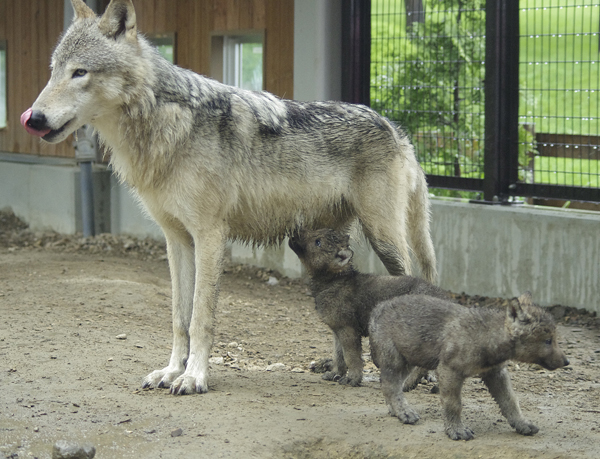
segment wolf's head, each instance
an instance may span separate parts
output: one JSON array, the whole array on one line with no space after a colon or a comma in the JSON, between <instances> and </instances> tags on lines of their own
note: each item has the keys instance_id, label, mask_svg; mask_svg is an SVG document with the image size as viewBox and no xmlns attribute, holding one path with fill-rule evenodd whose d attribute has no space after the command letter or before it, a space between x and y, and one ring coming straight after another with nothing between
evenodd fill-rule
<instances>
[{"instance_id":1,"label":"wolf's head","mask_svg":"<svg viewBox=\"0 0 600 459\"><path fill-rule=\"evenodd\" d=\"M555 321L549 313L533 303L530 292L526 292L518 298L512 300L507 309L506 325L515 342L516 360L529 363L535 363L549 370L554 370L569 365L569 361L558 345Z\"/></svg>"},{"instance_id":2,"label":"wolf's head","mask_svg":"<svg viewBox=\"0 0 600 459\"><path fill-rule=\"evenodd\" d=\"M136 76L145 71L139 67L140 44L138 40L134 7L131 0L111 0L103 16L99 17L81 0L71 0L75 12L74 21L61 38L52 56L51 65L51 78L31 108L24 112L21 117L21 123L30 134L38 136L48 143L58 143L84 124L91 124L114 111L115 107L122 105L135 90Z\"/></svg>"},{"instance_id":3,"label":"wolf's head","mask_svg":"<svg viewBox=\"0 0 600 459\"><path fill-rule=\"evenodd\" d=\"M352 269L351 261L353 254L349 247L349 236L338 231L330 229L321 229L312 231L306 230L300 230L290 238L289 243L290 248L297 254L311 276L327 275L339 273L348 269Z\"/></svg>"}]
</instances>

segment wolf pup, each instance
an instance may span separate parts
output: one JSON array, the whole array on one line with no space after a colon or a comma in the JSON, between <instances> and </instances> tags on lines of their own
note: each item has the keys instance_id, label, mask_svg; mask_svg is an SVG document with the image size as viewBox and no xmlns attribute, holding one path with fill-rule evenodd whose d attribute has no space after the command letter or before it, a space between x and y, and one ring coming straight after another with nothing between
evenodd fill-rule
<instances>
[{"instance_id":1,"label":"wolf pup","mask_svg":"<svg viewBox=\"0 0 600 459\"><path fill-rule=\"evenodd\" d=\"M357 386L361 383L363 370L361 336L368 336L369 317L373 308L380 302L400 295L413 294L426 294L442 298L448 298L447 292L421 279L408 276L381 276L361 273L354 269L352 262L353 253L349 246L349 236L339 231L329 229L311 230L299 230L289 241L289 246L299 257L311 278L311 287L315 300L316 310L323 322L331 328L334 334L333 368L322 376L327 380L339 380L340 384Z\"/></svg>"},{"instance_id":2,"label":"wolf pup","mask_svg":"<svg viewBox=\"0 0 600 459\"><path fill-rule=\"evenodd\" d=\"M512 387L506 364L508 359L538 364L550 371L570 364L558 345L554 320L546 311L532 303L531 296L528 292L510 302L506 310L481 308L468 308L425 295L411 295L399 297L381 303L373 311L369 326L373 361L380 368L382 390L391 414L407 424L415 424L420 418L406 401L402 389L403 382L413 366L437 370L446 433L453 440L469 440L475 437L473 431L461 422L461 389L465 378L479 374L511 426L521 435L534 435L539 429L524 417Z\"/></svg>"},{"instance_id":3,"label":"wolf pup","mask_svg":"<svg viewBox=\"0 0 600 459\"><path fill-rule=\"evenodd\" d=\"M127 183L165 234L173 291L173 346L168 366L150 373L143 381L143 387L169 387L173 395L208 391L208 360L213 340L220 276L227 239L259 245L278 243L300 226L342 228L359 220L363 231L391 274L410 273L408 239L427 279L435 280L435 256L429 232L429 204L426 181L408 137L380 115L365 106L331 102L303 103L280 99L268 93L253 92L230 87L168 63L137 30L135 10L131 0L112 0L100 18L81 0L71 0L76 16L53 52L51 78L31 108L22 114L21 121L28 132L50 143L60 142L84 124L91 124L111 154L111 166L121 180Z\"/></svg>"}]
</instances>

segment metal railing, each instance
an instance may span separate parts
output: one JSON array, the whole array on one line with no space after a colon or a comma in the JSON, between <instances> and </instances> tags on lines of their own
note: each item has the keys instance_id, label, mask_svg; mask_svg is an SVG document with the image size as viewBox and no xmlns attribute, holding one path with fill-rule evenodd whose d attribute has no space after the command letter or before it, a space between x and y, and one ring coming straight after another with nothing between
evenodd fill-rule
<instances>
[{"instance_id":1,"label":"metal railing","mask_svg":"<svg viewBox=\"0 0 600 459\"><path fill-rule=\"evenodd\" d=\"M411 135L431 187L482 192L484 201L507 203L514 197L541 197L600 202L600 102L600 57L598 53L600 16L600 0L370 0L370 7L370 80L360 82L370 87L370 106L403 126Z\"/></svg>"}]
</instances>

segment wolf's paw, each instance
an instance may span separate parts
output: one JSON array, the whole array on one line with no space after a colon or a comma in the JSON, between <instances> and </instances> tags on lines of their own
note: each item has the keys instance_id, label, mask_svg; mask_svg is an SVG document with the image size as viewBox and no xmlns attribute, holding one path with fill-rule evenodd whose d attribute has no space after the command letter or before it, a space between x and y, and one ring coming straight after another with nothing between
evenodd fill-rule
<instances>
[{"instance_id":1,"label":"wolf's paw","mask_svg":"<svg viewBox=\"0 0 600 459\"><path fill-rule=\"evenodd\" d=\"M327 371L322 375L322 379L330 381L339 381L342 377L342 376L333 371Z\"/></svg>"},{"instance_id":2,"label":"wolf's paw","mask_svg":"<svg viewBox=\"0 0 600 459\"><path fill-rule=\"evenodd\" d=\"M453 440L463 440L467 441L472 439L475 437L474 432L470 429L461 425L462 426L456 427L447 427L446 432L449 438Z\"/></svg>"},{"instance_id":3,"label":"wolf's paw","mask_svg":"<svg viewBox=\"0 0 600 459\"><path fill-rule=\"evenodd\" d=\"M324 373L329 372L333 370L333 360L331 359L321 359L321 360L311 363L310 368L311 371L315 373Z\"/></svg>"},{"instance_id":4,"label":"wolf's paw","mask_svg":"<svg viewBox=\"0 0 600 459\"><path fill-rule=\"evenodd\" d=\"M522 435L529 436L535 435L535 434L539 432L539 428L533 424L527 421L523 421L523 422L516 423L515 428L517 432L518 433Z\"/></svg>"},{"instance_id":5,"label":"wolf's paw","mask_svg":"<svg viewBox=\"0 0 600 459\"><path fill-rule=\"evenodd\" d=\"M178 370L172 370L168 367L161 370L155 370L143 379L142 386L144 388L169 388L174 380L181 375L184 371L184 369Z\"/></svg>"},{"instance_id":6,"label":"wolf's paw","mask_svg":"<svg viewBox=\"0 0 600 459\"><path fill-rule=\"evenodd\" d=\"M409 424L412 425L418 422L420 418L419 414L416 411L409 407L400 410L396 410L395 416L401 421L405 424Z\"/></svg>"},{"instance_id":7,"label":"wolf's paw","mask_svg":"<svg viewBox=\"0 0 600 459\"><path fill-rule=\"evenodd\" d=\"M191 376L187 376L183 374L176 379L170 386L170 393L174 395L185 395L197 393L201 393L200 394L208 392L208 386L205 378L199 378Z\"/></svg>"},{"instance_id":8,"label":"wolf's paw","mask_svg":"<svg viewBox=\"0 0 600 459\"><path fill-rule=\"evenodd\" d=\"M347 385L351 386L356 387L360 386L362 380L362 376L352 376L348 374L345 376L340 378L338 382L343 385Z\"/></svg>"}]
</instances>

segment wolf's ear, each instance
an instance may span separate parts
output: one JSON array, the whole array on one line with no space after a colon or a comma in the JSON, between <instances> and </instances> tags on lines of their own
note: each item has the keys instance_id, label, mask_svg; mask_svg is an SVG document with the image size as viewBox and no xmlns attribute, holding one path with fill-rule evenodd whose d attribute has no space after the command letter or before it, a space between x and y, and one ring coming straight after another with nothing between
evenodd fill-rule
<instances>
[{"instance_id":1,"label":"wolf's ear","mask_svg":"<svg viewBox=\"0 0 600 459\"><path fill-rule=\"evenodd\" d=\"M70 0L75 13L74 19L76 20L88 18L94 18L97 16L92 9L85 4L83 0Z\"/></svg>"},{"instance_id":2,"label":"wolf's ear","mask_svg":"<svg viewBox=\"0 0 600 459\"><path fill-rule=\"evenodd\" d=\"M531 293L527 291L517 298L511 300L508 307L508 313L509 317L513 320L518 320L522 322L528 322L530 319L530 307L533 303Z\"/></svg>"},{"instance_id":3,"label":"wolf's ear","mask_svg":"<svg viewBox=\"0 0 600 459\"><path fill-rule=\"evenodd\" d=\"M137 41L136 17L133 3L129 0L111 0L98 25L99 29L105 36L116 39L123 36L128 40L133 42Z\"/></svg>"},{"instance_id":4,"label":"wolf's ear","mask_svg":"<svg viewBox=\"0 0 600 459\"><path fill-rule=\"evenodd\" d=\"M353 251L349 249L341 249L336 255L336 260L339 266L344 266L349 263L352 258L353 254Z\"/></svg>"},{"instance_id":5,"label":"wolf's ear","mask_svg":"<svg viewBox=\"0 0 600 459\"><path fill-rule=\"evenodd\" d=\"M531 306L533 303L531 292L527 291L520 296L519 296L518 300L521 305L525 307Z\"/></svg>"}]
</instances>

